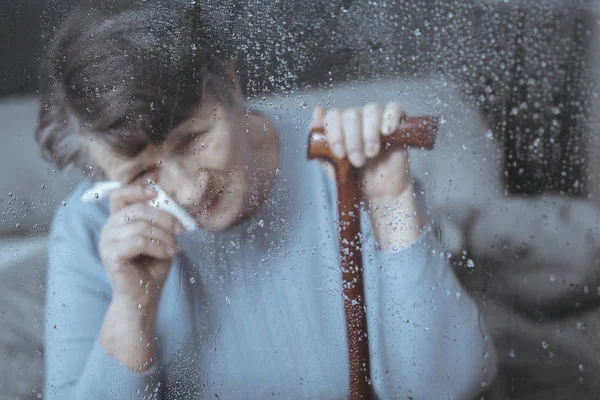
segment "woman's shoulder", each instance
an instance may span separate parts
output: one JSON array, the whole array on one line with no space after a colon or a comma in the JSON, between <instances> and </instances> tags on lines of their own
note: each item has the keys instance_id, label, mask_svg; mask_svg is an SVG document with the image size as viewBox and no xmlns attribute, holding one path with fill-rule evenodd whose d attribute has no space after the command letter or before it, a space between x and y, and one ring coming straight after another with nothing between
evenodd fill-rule
<instances>
[{"instance_id":1,"label":"woman's shoulder","mask_svg":"<svg viewBox=\"0 0 600 400\"><path fill-rule=\"evenodd\" d=\"M108 295L110 291L110 284L98 252L98 245L101 230L105 223L109 212L107 200L92 203L82 202L82 195L91 187L92 182L84 181L71 191L54 214L48 244L48 285L55 287L70 288L75 286L88 288L93 286L95 290L102 291ZM65 296L70 296L71 300L81 301L75 290Z\"/></svg>"},{"instance_id":2,"label":"woman's shoulder","mask_svg":"<svg viewBox=\"0 0 600 400\"><path fill-rule=\"evenodd\" d=\"M109 209L108 200L104 200L91 203L82 200L83 195L94 183L88 180L84 180L75 187L59 206L53 217L51 231L51 235L66 233L71 236L76 236L82 234L90 235L94 233L98 234L109 215Z\"/></svg>"}]
</instances>

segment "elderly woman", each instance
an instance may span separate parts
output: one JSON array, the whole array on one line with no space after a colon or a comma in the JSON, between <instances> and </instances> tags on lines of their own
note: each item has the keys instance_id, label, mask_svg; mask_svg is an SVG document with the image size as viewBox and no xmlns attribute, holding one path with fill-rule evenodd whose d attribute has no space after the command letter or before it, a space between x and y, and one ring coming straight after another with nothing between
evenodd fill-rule
<instances>
[{"instance_id":1,"label":"elderly woman","mask_svg":"<svg viewBox=\"0 0 600 400\"><path fill-rule=\"evenodd\" d=\"M191 2L148 1L136 5L120 1L103 4L99 1L74 11L57 33L50 51L36 138L45 156L59 167L82 166L88 177L73 193L54 218L51 236L46 318L46 399L343 399L349 395L348 366L336 220L335 184L319 165L305 161L305 135L310 117L304 109L246 108L230 50ZM495 354L486 339L476 303L466 295L440 251L416 195L405 149L381 149L380 138L394 131L404 113L398 104L367 104L357 109L314 109L311 124L324 127L334 153L360 169L367 223L364 233L366 296L373 393L380 399L467 399L484 390L495 374ZM145 183L150 178L196 219L199 229L187 233L171 214L147 204L158 193ZM123 184L105 200L87 205L80 197L97 179L109 179Z\"/></svg>"}]
</instances>

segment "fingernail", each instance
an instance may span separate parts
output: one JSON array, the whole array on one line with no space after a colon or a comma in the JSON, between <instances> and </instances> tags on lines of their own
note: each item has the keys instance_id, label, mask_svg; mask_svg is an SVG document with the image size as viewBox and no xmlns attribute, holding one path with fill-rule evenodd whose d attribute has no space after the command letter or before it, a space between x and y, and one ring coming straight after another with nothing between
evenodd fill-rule
<instances>
[{"instance_id":1,"label":"fingernail","mask_svg":"<svg viewBox=\"0 0 600 400\"><path fill-rule=\"evenodd\" d=\"M314 107L312 115L313 121L318 119L318 118L320 114L320 108L318 107Z\"/></svg>"},{"instance_id":2,"label":"fingernail","mask_svg":"<svg viewBox=\"0 0 600 400\"><path fill-rule=\"evenodd\" d=\"M359 151L354 151L349 155L349 159L352 165L356 167L360 167L363 165L364 161L364 155Z\"/></svg>"},{"instance_id":3,"label":"fingernail","mask_svg":"<svg viewBox=\"0 0 600 400\"><path fill-rule=\"evenodd\" d=\"M344 150L344 148L340 143L333 145L333 152L336 157L341 159L345 157Z\"/></svg>"},{"instance_id":4,"label":"fingernail","mask_svg":"<svg viewBox=\"0 0 600 400\"><path fill-rule=\"evenodd\" d=\"M378 154L379 148L379 143L376 141L368 141L366 144L365 149L365 153L367 157L373 157Z\"/></svg>"}]
</instances>

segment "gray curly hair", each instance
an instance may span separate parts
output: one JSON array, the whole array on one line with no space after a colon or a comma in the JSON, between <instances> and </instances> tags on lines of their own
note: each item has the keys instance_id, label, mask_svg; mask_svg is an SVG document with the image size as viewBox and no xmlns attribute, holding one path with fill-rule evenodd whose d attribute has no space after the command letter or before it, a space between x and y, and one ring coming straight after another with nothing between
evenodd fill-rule
<instances>
[{"instance_id":1,"label":"gray curly hair","mask_svg":"<svg viewBox=\"0 0 600 400\"><path fill-rule=\"evenodd\" d=\"M85 172L93 171L86 143L95 139L104 141L120 154L131 157L142 151L150 142L160 144L171 129L189 117L194 108L200 104L207 88L222 101L228 103L234 90L228 77L227 68L232 55L224 40L209 25L194 2L171 0L132 1L118 0L92 0L80 6L70 14L52 41L42 72L41 103L35 136L43 157L61 170L70 167L83 167ZM96 170L93 175L98 178L103 172Z\"/></svg>"}]
</instances>

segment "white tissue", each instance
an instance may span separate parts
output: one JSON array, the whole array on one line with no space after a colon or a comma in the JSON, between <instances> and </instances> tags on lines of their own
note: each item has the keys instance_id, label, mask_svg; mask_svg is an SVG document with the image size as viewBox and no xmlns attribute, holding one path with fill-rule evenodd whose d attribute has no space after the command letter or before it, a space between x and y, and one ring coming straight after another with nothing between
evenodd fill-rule
<instances>
[{"instance_id":1,"label":"white tissue","mask_svg":"<svg viewBox=\"0 0 600 400\"><path fill-rule=\"evenodd\" d=\"M193 217L186 212L177 202L172 199L157 185L150 181L148 183L157 193L156 197L149 201L150 205L165 211L169 213L175 217L188 232L197 229L197 224ZM83 194L81 198L83 202L89 203L101 200L107 197L112 191L121 187L123 185L119 182L113 181L106 181L97 183Z\"/></svg>"}]
</instances>

